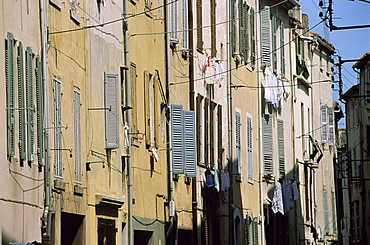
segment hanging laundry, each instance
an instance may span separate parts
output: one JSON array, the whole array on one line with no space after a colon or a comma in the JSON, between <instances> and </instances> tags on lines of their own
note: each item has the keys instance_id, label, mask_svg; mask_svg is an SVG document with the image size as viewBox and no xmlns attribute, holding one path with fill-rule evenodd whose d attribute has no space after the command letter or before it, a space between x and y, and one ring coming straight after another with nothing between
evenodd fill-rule
<instances>
[{"instance_id":1,"label":"hanging laundry","mask_svg":"<svg viewBox=\"0 0 370 245\"><path fill-rule=\"evenodd\" d=\"M211 168L207 168L206 172L205 170L206 186L209 187L213 187L215 185L214 181L214 177L210 169Z\"/></svg>"},{"instance_id":2,"label":"hanging laundry","mask_svg":"<svg viewBox=\"0 0 370 245\"><path fill-rule=\"evenodd\" d=\"M282 214L284 214L284 210L283 203L282 192L281 185L276 179L275 182L275 188L273 196L272 205L272 210L275 214L278 212L280 212Z\"/></svg>"},{"instance_id":3,"label":"hanging laundry","mask_svg":"<svg viewBox=\"0 0 370 245\"><path fill-rule=\"evenodd\" d=\"M224 171L224 173L223 171L220 175L221 183L221 191L226 191L230 186L230 180L229 173Z\"/></svg>"},{"instance_id":4,"label":"hanging laundry","mask_svg":"<svg viewBox=\"0 0 370 245\"><path fill-rule=\"evenodd\" d=\"M218 193L220 190L219 174L216 166L214 169L214 178L215 188L217 191Z\"/></svg>"},{"instance_id":5,"label":"hanging laundry","mask_svg":"<svg viewBox=\"0 0 370 245\"><path fill-rule=\"evenodd\" d=\"M290 210L294 208L294 203L292 186L291 181L287 180L284 180L282 186L282 190L284 209L284 213L286 213Z\"/></svg>"},{"instance_id":6,"label":"hanging laundry","mask_svg":"<svg viewBox=\"0 0 370 245\"><path fill-rule=\"evenodd\" d=\"M220 61L213 58L212 60L212 64L215 70L214 71L214 78L218 83L220 88L222 86L224 77L223 71L224 73L223 65L224 64Z\"/></svg>"},{"instance_id":7,"label":"hanging laundry","mask_svg":"<svg viewBox=\"0 0 370 245\"><path fill-rule=\"evenodd\" d=\"M293 200L295 200L299 199L299 193L296 181L295 180L292 184L293 196Z\"/></svg>"},{"instance_id":8,"label":"hanging laundry","mask_svg":"<svg viewBox=\"0 0 370 245\"><path fill-rule=\"evenodd\" d=\"M266 82L265 93L265 99L269 102L275 107L277 107L279 106L278 101L278 80L276 76L275 77L271 71L270 72L270 67L266 67L265 70L265 78Z\"/></svg>"}]
</instances>

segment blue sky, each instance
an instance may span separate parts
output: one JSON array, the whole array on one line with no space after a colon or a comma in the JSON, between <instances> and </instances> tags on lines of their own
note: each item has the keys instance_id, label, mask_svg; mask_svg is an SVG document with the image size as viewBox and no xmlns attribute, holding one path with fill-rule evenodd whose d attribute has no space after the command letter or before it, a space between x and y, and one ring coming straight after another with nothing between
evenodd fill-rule
<instances>
[{"instance_id":1,"label":"blue sky","mask_svg":"<svg viewBox=\"0 0 370 245\"><path fill-rule=\"evenodd\" d=\"M343 60L353 59L357 59L370 50L370 28L355 29L330 31L323 23L319 25L311 31L318 33L334 45L337 51L337 55L341 56ZM333 24L338 27L357 25L370 25L370 1L364 0L365 1L357 0L352 1L346 0L333 0ZM308 14L309 18L309 26L312 27L322 20L318 15L321 11L325 12L325 9L323 10L318 6L319 0L301 0L302 12ZM358 83L357 79L357 75L352 69L353 62L343 64L342 74L343 84L343 92L347 91L352 86ZM334 90L333 99L338 101L338 92ZM344 119L339 122L339 127L341 128L345 127ZM327 5L328 0L323 0L325 7ZM344 106L342 103L342 110L344 111Z\"/></svg>"}]
</instances>

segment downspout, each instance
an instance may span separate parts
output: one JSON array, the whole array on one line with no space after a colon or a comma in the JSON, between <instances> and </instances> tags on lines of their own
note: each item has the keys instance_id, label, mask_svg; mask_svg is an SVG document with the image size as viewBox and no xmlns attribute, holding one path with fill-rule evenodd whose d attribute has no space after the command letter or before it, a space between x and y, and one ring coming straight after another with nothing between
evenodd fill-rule
<instances>
[{"instance_id":1,"label":"downspout","mask_svg":"<svg viewBox=\"0 0 370 245\"><path fill-rule=\"evenodd\" d=\"M48 133L45 129L49 128L49 123L48 119L50 118L49 113L49 102L48 104L49 94L48 69L48 37L47 14L47 5L46 0L39 0L40 8L40 24L41 38L42 66L42 76L44 87L44 118L44 124L45 144L47 150L44 163L44 181L45 195L43 219L45 223L45 231L42 238L44 244L50 244L51 230L51 220L52 202L51 185L51 181L50 154L50 145Z\"/></svg>"},{"instance_id":2,"label":"downspout","mask_svg":"<svg viewBox=\"0 0 370 245\"><path fill-rule=\"evenodd\" d=\"M128 0L124 0L124 18L123 22L124 38L124 60L126 69L125 72L125 80L126 78L125 87L125 102L127 107L131 105L131 94L130 71L129 48L128 17ZM131 143L130 134L128 133L127 135L129 143L126 150L127 156L127 177L128 205L128 245L134 245L133 236L133 209L132 204L133 206L132 199L133 195L132 184L132 170L131 147ZM130 128L131 126L131 110L126 110L126 121Z\"/></svg>"}]
</instances>

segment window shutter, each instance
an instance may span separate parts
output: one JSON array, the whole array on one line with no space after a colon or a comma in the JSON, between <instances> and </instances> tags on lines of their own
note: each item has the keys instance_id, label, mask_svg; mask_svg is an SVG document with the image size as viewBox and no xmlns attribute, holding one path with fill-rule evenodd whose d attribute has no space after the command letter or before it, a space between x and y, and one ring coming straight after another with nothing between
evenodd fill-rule
<instances>
[{"instance_id":1,"label":"window shutter","mask_svg":"<svg viewBox=\"0 0 370 245\"><path fill-rule=\"evenodd\" d=\"M279 163L279 173L281 178L284 178L285 176L285 162L284 143L284 124L283 120L279 120L277 121L278 125L278 145Z\"/></svg>"},{"instance_id":2,"label":"window shutter","mask_svg":"<svg viewBox=\"0 0 370 245\"><path fill-rule=\"evenodd\" d=\"M251 41L250 39L251 47L251 65L253 69L255 67L256 53L255 28L255 13L254 8L251 8L250 11L250 35Z\"/></svg>"},{"instance_id":3,"label":"window shutter","mask_svg":"<svg viewBox=\"0 0 370 245\"><path fill-rule=\"evenodd\" d=\"M7 34L6 51L6 68L7 90L7 146L7 152L9 156L14 156L15 152L15 115L14 108L15 104L14 85L15 87L14 80L14 39L12 34L8 32Z\"/></svg>"},{"instance_id":4,"label":"window shutter","mask_svg":"<svg viewBox=\"0 0 370 245\"><path fill-rule=\"evenodd\" d=\"M245 41L244 37L245 33L245 25L244 27L245 22L244 20L245 18L243 8L243 4L244 6L243 0L239 0L238 7L239 19L238 17L239 25L239 53L243 60L245 60L245 54L244 50L245 46L244 41Z\"/></svg>"},{"instance_id":5,"label":"window shutter","mask_svg":"<svg viewBox=\"0 0 370 245\"><path fill-rule=\"evenodd\" d=\"M263 10L260 12L261 22L261 53L262 55L261 60L262 66L266 66L267 67L271 65L270 56L271 58L270 51L270 8L269 6L265 6Z\"/></svg>"},{"instance_id":6,"label":"window shutter","mask_svg":"<svg viewBox=\"0 0 370 245\"><path fill-rule=\"evenodd\" d=\"M55 175L61 177L63 177L63 168L62 145L62 120L61 116L62 116L61 110L62 105L61 100L62 99L61 92L61 82L60 78L54 76L53 81L53 98L54 120L54 159Z\"/></svg>"},{"instance_id":7,"label":"window shutter","mask_svg":"<svg viewBox=\"0 0 370 245\"><path fill-rule=\"evenodd\" d=\"M81 183L82 181L82 171L81 150L81 130L80 109L81 105L80 94L80 89L76 87L74 89L74 156L75 162L74 160L75 166L75 182L77 183Z\"/></svg>"},{"instance_id":8,"label":"window shutter","mask_svg":"<svg viewBox=\"0 0 370 245\"><path fill-rule=\"evenodd\" d=\"M33 56L31 48L27 47L26 52L26 82L27 86L26 90L27 108L32 108L32 110L28 109L27 112L27 128L28 138L27 146L28 154L28 161L33 163L34 159L34 110L33 112L34 104L34 90L33 71L32 56Z\"/></svg>"},{"instance_id":9,"label":"window shutter","mask_svg":"<svg viewBox=\"0 0 370 245\"><path fill-rule=\"evenodd\" d=\"M114 73L105 73L105 112L105 120L106 126L105 130L106 138L106 148L111 149L115 149L119 147L119 136L118 105L119 101L118 100L118 74Z\"/></svg>"},{"instance_id":10,"label":"window shutter","mask_svg":"<svg viewBox=\"0 0 370 245\"><path fill-rule=\"evenodd\" d=\"M21 42L20 41L18 48L18 54L17 58L18 68L18 105L21 109L19 111L19 139L20 161L22 167L23 163L26 159L26 138L27 140L26 131L26 111L26 107L24 93L25 89L24 80L24 65L23 46Z\"/></svg>"},{"instance_id":11,"label":"window shutter","mask_svg":"<svg viewBox=\"0 0 370 245\"><path fill-rule=\"evenodd\" d=\"M152 79L151 75L148 71L144 71L144 101L145 121L145 137L147 146L150 146L151 144L152 139L151 138L152 134L151 129L151 102L151 98L150 94L151 89L150 88L152 83Z\"/></svg>"},{"instance_id":12,"label":"window shutter","mask_svg":"<svg viewBox=\"0 0 370 245\"><path fill-rule=\"evenodd\" d=\"M222 155L223 151L222 146L223 139L222 130L223 129L222 122L222 105L218 105L218 109L217 116L218 120L217 124L218 128L218 165L219 163L218 169L222 169Z\"/></svg>"},{"instance_id":13,"label":"window shutter","mask_svg":"<svg viewBox=\"0 0 370 245\"><path fill-rule=\"evenodd\" d=\"M197 24L197 50L202 51L203 49L203 28L202 17L202 0L197 0L196 2L196 6Z\"/></svg>"},{"instance_id":14,"label":"window shutter","mask_svg":"<svg viewBox=\"0 0 370 245\"><path fill-rule=\"evenodd\" d=\"M336 234L337 234L337 227L336 214L335 210L336 210L335 198L335 194L333 190L331 193L332 209L333 229L333 233Z\"/></svg>"},{"instance_id":15,"label":"window shutter","mask_svg":"<svg viewBox=\"0 0 370 245\"><path fill-rule=\"evenodd\" d=\"M327 112L328 126L328 141L329 145L334 146L335 144L335 121L334 108L327 108Z\"/></svg>"},{"instance_id":16,"label":"window shutter","mask_svg":"<svg viewBox=\"0 0 370 245\"><path fill-rule=\"evenodd\" d=\"M185 144L185 162L186 176L189 177L196 177L196 159L195 138L195 115L194 111L183 111L184 121Z\"/></svg>"},{"instance_id":17,"label":"window shutter","mask_svg":"<svg viewBox=\"0 0 370 245\"><path fill-rule=\"evenodd\" d=\"M253 159L252 142L252 119L251 117L247 117L247 138L248 156L248 178L251 180L253 180Z\"/></svg>"},{"instance_id":18,"label":"window shutter","mask_svg":"<svg viewBox=\"0 0 370 245\"><path fill-rule=\"evenodd\" d=\"M201 117L203 108L202 107L202 99L201 95L198 94L197 98L196 99L196 122L197 128L196 126L197 148L197 162L200 163L201 161L200 152L201 154L202 144L202 139L201 135L202 129L202 122Z\"/></svg>"},{"instance_id":19,"label":"window shutter","mask_svg":"<svg viewBox=\"0 0 370 245\"><path fill-rule=\"evenodd\" d=\"M280 21L280 32L281 30L280 37L280 46L281 62L281 72L282 76L285 76L285 48L284 31L284 25L283 21Z\"/></svg>"},{"instance_id":20,"label":"window shutter","mask_svg":"<svg viewBox=\"0 0 370 245\"><path fill-rule=\"evenodd\" d=\"M204 162L206 165L209 164L209 99L207 98L205 98L204 105Z\"/></svg>"},{"instance_id":21,"label":"window shutter","mask_svg":"<svg viewBox=\"0 0 370 245\"><path fill-rule=\"evenodd\" d=\"M272 147L273 149L272 138L272 123L271 121L267 121L264 119L262 119L263 139L264 162L264 173L267 174L273 174L273 154ZM271 118L271 117L272 116L268 117Z\"/></svg>"},{"instance_id":22,"label":"window shutter","mask_svg":"<svg viewBox=\"0 0 370 245\"><path fill-rule=\"evenodd\" d=\"M235 144L236 148L236 160L237 174L241 175L241 151L240 153L241 147L241 121L240 114L239 112L235 112L235 132L236 136L235 140L236 140Z\"/></svg>"},{"instance_id":23,"label":"window shutter","mask_svg":"<svg viewBox=\"0 0 370 245\"><path fill-rule=\"evenodd\" d=\"M272 16L272 22L271 20L272 26L272 61L273 72L276 73L277 73L277 20L276 16Z\"/></svg>"},{"instance_id":24,"label":"window shutter","mask_svg":"<svg viewBox=\"0 0 370 245\"><path fill-rule=\"evenodd\" d=\"M211 24L211 55L212 57L216 57L217 52L216 43L216 34L217 36L216 29L216 0L211 0L210 2L210 6Z\"/></svg>"},{"instance_id":25,"label":"window shutter","mask_svg":"<svg viewBox=\"0 0 370 245\"><path fill-rule=\"evenodd\" d=\"M215 116L214 111L216 107L216 102L215 104L212 100L210 104L210 108L209 125L210 131L209 136L210 144L209 142L210 148L209 146L210 156L210 166L212 169L215 165L215 133L216 135L215 126L215 122L214 118Z\"/></svg>"},{"instance_id":26,"label":"window shutter","mask_svg":"<svg viewBox=\"0 0 370 245\"><path fill-rule=\"evenodd\" d=\"M38 165L43 167L44 163L44 129L43 125L44 119L43 117L44 113L44 92L42 76L42 69L41 60L39 56L37 56L36 61L36 88L37 118L37 145L38 151L37 149L38 157Z\"/></svg>"},{"instance_id":27,"label":"window shutter","mask_svg":"<svg viewBox=\"0 0 370 245\"><path fill-rule=\"evenodd\" d=\"M177 14L178 8L178 1L175 1L170 4L170 37L171 41L176 42L177 44L178 40L177 32L178 20L178 12Z\"/></svg>"},{"instance_id":28,"label":"window shutter","mask_svg":"<svg viewBox=\"0 0 370 245\"><path fill-rule=\"evenodd\" d=\"M172 155L173 173L176 174L183 174L184 172L184 154L183 149L184 151L183 144L183 129L184 131L183 122L183 107L182 105L178 105L172 104L171 107L171 130L172 138L171 136L172 144Z\"/></svg>"},{"instance_id":29,"label":"window shutter","mask_svg":"<svg viewBox=\"0 0 370 245\"><path fill-rule=\"evenodd\" d=\"M322 141L323 143L327 143L328 139L328 135L327 116L327 108L326 104L322 104L320 105L321 115L321 123Z\"/></svg>"},{"instance_id":30,"label":"window shutter","mask_svg":"<svg viewBox=\"0 0 370 245\"><path fill-rule=\"evenodd\" d=\"M254 241L254 245L259 245L258 232L258 219L257 217L253 219L253 233Z\"/></svg>"},{"instance_id":31,"label":"window shutter","mask_svg":"<svg viewBox=\"0 0 370 245\"><path fill-rule=\"evenodd\" d=\"M182 9L182 13L183 21L182 19L183 29L183 39L182 42L184 51L189 49L189 37L188 14L188 0L183 0L182 2L183 4Z\"/></svg>"},{"instance_id":32,"label":"window shutter","mask_svg":"<svg viewBox=\"0 0 370 245\"><path fill-rule=\"evenodd\" d=\"M250 216L247 216L245 220L245 243L246 245L250 245L254 244L252 243L253 241L252 242L253 237L251 233L252 225L252 220Z\"/></svg>"},{"instance_id":33,"label":"window shutter","mask_svg":"<svg viewBox=\"0 0 370 245\"><path fill-rule=\"evenodd\" d=\"M328 210L328 195L327 190L324 189L323 191L324 207L324 214L325 226L325 230L326 234L329 234L330 232L330 226Z\"/></svg>"}]
</instances>

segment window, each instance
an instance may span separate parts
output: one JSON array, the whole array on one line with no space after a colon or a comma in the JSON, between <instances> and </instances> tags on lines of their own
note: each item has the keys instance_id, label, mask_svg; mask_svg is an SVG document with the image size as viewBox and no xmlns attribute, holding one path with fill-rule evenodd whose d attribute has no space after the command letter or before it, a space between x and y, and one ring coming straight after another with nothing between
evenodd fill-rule
<instances>
[{"instance_id":1,"label":"window","mask_svg":"<svg viewBox=\"0 0 370 245\"><path fill-rule=\"evenodd\" d=\"M7 34L6 47L6 69L7 93L7 152L9 156L14 156L15 152L15 110L14 112L15 104L15 89L14 72L15 74L14 67L14 45L15 41L12 34L8 32Z\"/></svg>"},{"instance_id":2,"label":"window","mask_svg":"<svg viewBox=\"0 0 370 245\"><path fill-rule=\"evenodd\" d=\"M196 162L195 139L195 115L194 111L189 111L183 110L183 105L179 105L171 104L171 134L172 154L173 174L181 174L185 173L187 177L196 177Z\"/></svg>"},{"instance_id":3,"label":"window","mask_svg":"<svg viewBox=\"0 0 370 245\"><path fill-rule=\"evenodd\" d=\"M283 120L279 120L277 121L278 125L278 146L279 164L279 172L280 178L284 178L285 176L285 162L284 143L284 122Z\"/></svg>"},{"instance_id":4,"label":"window","mask_svg":"<svg viewBox=\"0 0 370 245\"><path fill-rule=\"evenodd\" d=\"M62 147L63 149L62 142L62 111L61 113L62 108L62 104L61 79L58 77L54 76L53 79L53 100L54 128L54 159L55 175L59 177L63 177L63 162Z\"/></svg>"},{"instance_id":5,"label":"window","mask_svg":"<svg viewBox=\"0 0 370 245\"><path fill-rule=\"evenodd\" d=\"M182 42L182 47L184 51L188 51L189 49L189 33L188 16L188 0L182 0L182 35L183 33Z\"/></svg>"},{"instance_id":6,"label":"window","mask_svg":"<svg viewBox=\"0 0 370 245\"><path fill-rule=\"evenodd\" d=\"M326 104L322 104L320 105L321 115L321 139L323 143L327 143L328 139L328 131L327 127L328 123L327 118L328 120L327 112L327 108Z\"/></svg>"},{"instance_id":7,"label":"window","mask_svg":"<svg viewBox=\"0 0 370 245\"><path fill-rule=\"evenodd\" d=\"M80 94L80 89L76 87L74 89L74 148L75 178L75 182L77 183L81 183L82 181L82 173L81 154L81 113L80 109L81 105Z\"/></svg>"},{"instance_id":8,"label":"window","mask_svg":"<svg viewBox=\"0 0 370 245\"><path fill-rule=\"evenodd\" d=\"M115 220L109 219L98 218L98 245L115 245L116 243L116 233Z\"/></svg>"},{"instance_id":9,"label":"window","mask_svg":"<svg viewBox=\"0 0 370 245\"><path fill-rule=\"evenodd\" d=\"M328 122L328 141L329 145L334 146L335 144L335 121L334 108L327 108Z\"/></svg>"},{"instance_id":10,"label":"window","mask_svg":"<svg viewBox=\"0 0 370 245\"><path fill-rule=\"evenodd\" d=\"M239 47L239 53L241 57L244 62L244 64L249 65L254 69L255 61L255 51L254 18L255 18L254 9L249 6L246 1L239 0L238 6L239 16L239 43L238 41Z\"/></svg>"},{"instance_id":11,"label":"window","mask_svg":"<svg viewBox=\"0 0 370 245\"><path fill-rule=\"evenodd\" d=\"M252 142L253 138L252 129L252 119L250 114L247 114L247 147L248 165L248 181L253 182L253 153Z\"/></svg>"},{"instance_id":12,"label":"window","mask_svg":"<svg viewBox=\"0 0 370 245\"><path fill-rule=\"evenodd\" d=\"M118 92L118 73L104 73L105 83L105 126L106 148L109 149L115 149L119 147L119 132L118 105L119 101Z\"/></svg>"},{"instance_id":13,"label":"window","mask_svg":"<svg viewBox=\"0 0 370 245\"><path fill-rule=\"evenodd\" d=\"M279 73L283 75L285 75L285 60L284 53L285 55L284 48L285 50L284 41L284 23L277 17L273 15L272 18L272 63L273 71L278 74Z\"/></svg>"},{"instance_id":14,"label":"window","mask_svg":"<svg viewBox=\"0 0 370 245\"><path fill-rule=\"evenodd\" d=\"M169 6L169 22L170 22L169 26L170 30L169 29L170 35L170 40L172 44L177 44L178 42L178 5L178 1L173 1Z\"/></svg>"},{"instance_id":15,"label":"window","mask_svg":"<svg viewBox=\"0 0 370 245\"><path fill-rule=\"evenodd\" d=\"M320 105L321 113L321 127L322 141L323 143L327 143L331 146L335 146L335 119L334 108L329 107L328 108L326 104L322 104Z\"/></svg>"},{"instance_id":16,"label":"window","mask_svg":"<svg viewBox=\"0 0 370 245\"><path fill-rule=\"evenodd\" d=\"M242 169L241 163L242 165L241 156L241 118L240 111L235 111L235 154L237 173L240 177L241 173L241 167Z\"/></svg>"},{"instance_id":17,"label":"window","mask_svg":"<svg viewBox=\"0 0 370 245\"><path fill-rule=\"evenodd\" d=\"M146 129L145 133L147 148L151 148L155 147L155 126L156 122L155 117L155 94L154 83L155 77L147 71L145 71L144 74L144 88L145 104L144 102L145 110L145 125Z\"/></svg>"},{"instance_id":18,"label":"window","mask_svg":"<svg viewBox=\"0 0 370 245\"><path fill-rule=\"evenodd\" d=\"M273 151L272 126L271 115L267 116L265 116L262 120L263 140L264 168L264 172L267 176L269 174L272 175L273 173ZM269 119L271 120L267 120L267 118Z\"/></svg>"}]
</instances>

